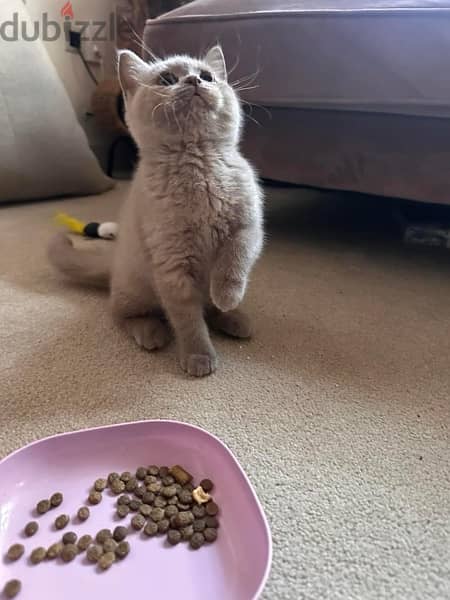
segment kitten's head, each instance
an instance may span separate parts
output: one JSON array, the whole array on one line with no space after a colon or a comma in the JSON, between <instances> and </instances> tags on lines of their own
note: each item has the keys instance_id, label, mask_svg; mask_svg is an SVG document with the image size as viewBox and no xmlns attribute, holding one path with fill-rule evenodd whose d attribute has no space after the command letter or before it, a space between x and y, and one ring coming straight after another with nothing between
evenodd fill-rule
<instances>
[{"instance_id":1,"label":"kitten's head","mask_svg":"<svg viewBox=\"0 0 450 600\"><path fill-rule=\"evenodd\" d=\"M234 90L227 82L227 75L224 57L220 46L214 46L203 59L196 59L186 56L175 56L146 63L131 51L122 51L119 55L119 76L125 99L127 123L134 138L140 147L144 148L155 144L181 140L196 142L206 140L237 143L241 125L241 111L239 101Z\"/></svg>"}]
</instances>

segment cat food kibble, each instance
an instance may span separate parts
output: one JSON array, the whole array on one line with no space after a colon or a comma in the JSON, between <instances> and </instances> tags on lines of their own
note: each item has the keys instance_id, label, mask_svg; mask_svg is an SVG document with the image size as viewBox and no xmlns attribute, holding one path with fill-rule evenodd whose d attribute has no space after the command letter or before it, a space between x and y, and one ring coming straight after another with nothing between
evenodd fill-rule
<instances>
[{"instance_id":1,"label":"cat food kibble","mask_svg":"<svg viewBox=\"0 0 450 600\"><path fill-rule=\"evenodd\" d=\"M113 538L116 542L120 542L124 540L127 537L128 533L128 529L125 527L121 526L117 526L114 530L113 534Z\"/></svg>"},{"instance_id":2,"label":"cat food kibble","mask_svg":"<svg viewBox=\"0 0 450 600\"><path fill-rule=\"evenodd\" d=\"M170 521L167 519L163 519L157 523L158 532L161 533L167 533L170 527Z\"/></svg>"},{"instance_id":3,"label":"cat food kibble","mask_svg":"<svg viewBox=\"0 0 450 600\"><path fill-rule=\"evenodd\" d=\"M103 545L103 549L105 553L111 552L115 552L116 549L118 544L117 543L113 538L110 538L105 541Z\"/></svg>"},{"instance_id":4,"label":"cat food kibble","mask_svg":"<svg viewBox=\"0 0 450 600\"><path fill-rule=\"evenodd\" d=\"M121 495L117 500L117 505L129 505L131 501L131 498L127 495Z\"/></svg>"},{"instance_id":5,"label":"cat food kibble","mask_svg":"<svg viewBox=\"0 0 450 600\"><path fill-rule=\"evenodd\" d=\"M134 492L134 491L138 486L138 480L135 478L131 478L125 485L125 490L128 492Z\"/></svg>"},{"instance_id":6,"label":"cat food kibble","mask_svg":"<svg viewBox=\"0 0 450 600\"><path fill-rule=\"evenodd\" d=\"M120 494L125 491L125 483L120 479L115 479L111 482L110 487L111 491L115 494Z\"/></svg>"},{"instance_id":7,"label":"cat food kibble","mask_svg":"<svg viewBox=\"0 0 450 600\"><path fill-rule=\"evenodd\" d=\"M51 504L49 500L42 500L36 505L36 510L38 514L42 515L46 513L50 510L51 506Z\"/></svg>"},{"instance_id":8,"label":"cat food kibble","mask_svg":"<svg viewBox=\"0 0 450 600\"><path fill-rule=\"evenodd\" d=\"M90 562L97 563L104 553L103 548L100 544L95 544L88 547L87 552L86 554L87 558Z\"/></svg>"},{"instance_id":9,"label":"cat food kibble","mask_svg":"<svg viewBox=\"0 0 450 600\"><path fill-rule=\"evenodd\" d=\"M20 544L13 544L8 550L6 555L9 561L16 561L20 559L23 555L25 551L24 545Z\"/></svg>"},{"instance_id":10,"label":"cat food kibble","mask_svg":"<svg viewBox=\"0 0 450 600\"><path fill-rule=\"evenodd\" d=\"M89 508L84 506L79 509L77 513L77 516L79 520L84 522L85 521L89 518L90 514L90 512Z\"/></svg>"},{"instance_id":11,"label":"cat food kibble","mask_svg":"<svg viewBox=\"0 0 450 600\"><path fill-rule=\"evenodd\" d=\"M144 532L147 536L152 537L156 535L158 531L158 524L153 521L148 521L144 529Z\"/></svg>"},{"instance_id":12,"label":"cat food kibble","mask_svg":"<svg viewBox=\"0 0 450 600\"><path fill-rule=\"evenodd\" d=\"M142 503L142 501L135 499L130 502L129 507L132 512L134 512L138 511Z\"/></svg>"},{"instance_id":13,"label":"cat food kibble","mask_svg":"<svg viewBox=\"0 0 450 600\"><path fill-rule=\"evenodd\" d=\"M168 475L166 477L162 478L162 485L166 487L169 486L173 485L175 482L174 476Z\"/></svg>"},{"instance_id":14,"label":"cat food kibble","mask_svg":"<svg viewBox=\"0 0 450 600\"><path fill-rule=\"evenodd\" d=\"M97 534L95 539L98 544L103 544L107 539L112 538L112 534L111 530L107 529L101 529Z\"/></svg>"},{"instance_id":15,"label":"cat food kibble","mask_svg":"<svg viewBox=\"0 0 450 600\"><path fill-rule=\"evenodd\" d=\"M188 490L184 489L182 489L178 494L179 501L184 504L188 504L188 505L192 504L193 500L192 492Z\"/></svg>"},{"instance_id":16,"label":"cat food kibble","mask_svg":"<svg viewBox=\"0 0 450 600\"><path fill-rule=\"evenodd\" d=\"M195 505L192 509L192 511L195 517L198 518L203 518L206 514L206 510L204 506L202 505Z\"/></svg>"},{"instance_id":17,"label":"cat food kibble","mask_svg":"<svg viewBox=\"0 0 450 600\"><path fill-rule=\"evenodd\" d=\"M51 496L50 501L51 507L58 507L62 504L63 500L63 494L59 492L56 492Z\"/></svg>"},{"instance_id":18,"label":"cat food kibble","mask_svg":"<svg viewBox=\"0 0 450 600\"><path fill-rule=\"evenodd\" d=\"M103 570L108 570L113 564L115 562L116 556L114 552L108 552L104 554L103 554L98 561L98 566Z\"/></svg>"},{"instance_id":19,"label":"cat food kibble","mask_svg":"<svg viewBox=\"0 0 450 600\"><path fill-rule=\"evenodd\" d=\"M196 519L193 524L193 529L194 527L195 532L203 532L206 528L206 520L204 519Z\"/></svg>"},{"instance_id":20,"label":"cat food kibble","mask_svg":"<svg viewBox=\"0 0 450 600\"><path fill-rule=\"evenodd\" d=\"M195 501L199 504L203 504L208 502L211 500L211 496L207 493L205 492L201 486L199 486L193 490L192 495Z\"/></svg>"},{"instance_id":21,"label":"cat food kibble","mask_svg":"<svg viewBox=\"0 0 450 600\"><path fill-rule=\"evenodd\" d=\"M120 479L120 475L118 474L119 473L113 472L108 475L107 481L109 485L116 479Z\"/></svg>"},{"instance_id":22,"label":"cat food kibble","mask_svg":"<svg viewBox=\"0 0 450 600\"><path fill-rule=\"evenodd\" d=\"M161 482L155 482L147 485L146 491L152 492L152 493L156 494L160 493L162 486ZM144 491L142 495L145 493Z\"/></svg>"},{"instance_id":23,"label":"cat food kibble","mask_svg":"<svg viewBox=\"0 0 450 600\"><path fill-rule=\"evenodd\" d=\"M34 565L36 565L40 563L45 559L47 554L47 550L46 549L42 547L38 547L31 552L30 558L30 562Z\"/></svg>"},{"instance_id":24,"label":"cat food kibble","mask_svg":"<svg viewBox=\"0 0 450 600\"><path fill-rule=\"evenodd\" d=\"M205 539L207 543L213 543L217 538L217 529L213 528L207 528L202 532Z\"/></svg>"},{"instance_id":25,"label":"cat food kibble","mask_svg":"<svg viewBox=\"0 0 450 600\"><path fill-rule=\"evenodd\" d=\"M82 552L86 551L91 544L93 540L91 535L87 534L81 537L78 541L77 546L79 551Z\"/></svg>"},{"instance_id":26,"label":"cat food kibble","mask_svg":"<svg viewBox=\"0 0 450 600\"><path fill-rule=\"evenodd\" d=\"M129 554L130 550L130 546L128 542L126 541L121 541L117 546L115 550L115 554L119 559L123 559L124 558Z\"/></svg>"},{"instance_id":27,"label":"cat food kibble","mask_svg":"<svg viewBox=\"0 0 450 600\"><path fill-rule=\"evenodd\" d=\"M144 467L139 467L136 471L136 478L139 480L145 480L145 478L147 475L147 469Z\"/></svg>"},{"instance_id":28,"label":"cat food kibble","mask_svg":"<svg viewBox=\"0 0 450 600\"><path fill-rule=\"evenodd\" d=\"M154 493L146 491L142 498L142 502L149 505L153 504L153 503L155 499L155 494L152 494Z\"/></svg>"},{"instance_id":29,"label":"cat food kibble","mask_svg":"<svg viewBox=\"0 0 450 600\"><path fill-rule=\"evenodd\" d=\"M61 553L65 545L61 542L56 542L58 543L53 544L48 548L46 556L47 559L54 559L60 556Z\"/></svg>"},{"instance_id":30,"label":"cat food kibble","mask_svg":"<svg viewBox=\"0 0 450 600\"><path fill-rule=\"evenodd\" d=\"M161 489L161 493L165 498L169 498L175 496L177 492L177 490L175 486L173 485L169 485L167 486L166 486Z\"/></svg>"},{"instance_id":31,"label":"cat food kibble","mask_svg":"<svg viewBox=\"0 0 450 600\"><path fill-rule=\"evenodd\" d=\"M219 507L218 506L215 502L212 501L207 503L206 506L206 512L208 516L215 516L217 515L219 511Z\"/></svg>"},{"instance_id":32,"label":"cat food kibble","mask_svg":"<svg viewBox=\"0 0 450 600\"><path fill-rule=\"evenodd\" d=\"M194 534L194 529L192 525L190 525L180 529L180 531L182 535L182 539L186 541L190 540L191 538Z\"/></svg>"},{"instance_id":33,"label":"cat food kibble","mask_svg":"<svg viewBox=\"0 0 450 600\"><path fill-rule=\"evenodd\" d=\"M159 477L162 479L168 476L170 472L168 467L166 466L161 466L159 469Z\"/></svg>"},{"instance_id":34,"label":"cat food kibble","mask_svg":"<svg viewBox=\"0 0 450 600\"><path fill-rule=\"evenodd\" d=\"M202 533L197 532L190 538L189 542L191 547L195 550L196 550L202 547L205 541L205 539Z\"/></svg>"},{"instance_id":35,"label":"cat food kibble","mask_svg":"<svg viewBox=\"0 0 450 600\"><path fill-rule=\"evenodd\" d=\"M145 526L146 522L146 520L144 516L140 514L137 514L132 518L131 523L132 527L136 530L140 530Z\"/></svg>"},{"instance_id":36,"label":"cat food kibble","mask_svg":"<svg viewBox=\"0 0 450 600\"><path fill-rule=\"evenodd\" d=\"M135 496L136 496L141 499L143 497L147 490L145 486L143 485L136 487L134 491Z\"/></svg>"},{"instance_id":37,"label":"cat food kibble","mask_svg":"<svg viewBox=\"0 0 450 600\"><path fill-rule=\"evenodd\" d=\"M194 520L194 516L192 512L188 511L180 511L175 518L175 521L179 527L184 527L192 524Z\"/></svg>"},{"instance_id":38,"label":"cat food kibble","mask_svg":"<svg viewBox=\"0 0 450 600\"><path fill-rule=\"evenodd\" d=\"M164 512L165 516L166 517L170 519L173 516L177 515L179 511L179 510L176 506L172 505L170 505L166 507Z\"/></svg>"},{"instance_id":39,"label":"cat food kibble","mask_svg":"<svg viewBox=\"0 0 450 600\"><path fill-rule=\"evenodd\" d=\"M191 476L185 469L178 465L176 465L169 469L170 474L171 474L174 478L180 485L184 485L191 482L192 478L192 474Z\"/></svg>"},{"instance_id":40,"label":"cat food kibble","mask_svg":"<svg viewBox=\"0 0 450 600\"><path fill-rule=\"evenodd\" d=\"M172 529L171 528L168 532L167 537L169 544L174 545L178 544L181 540L181 535L180 531Z\"/></svg>"},{"instance_id":41,"label":"cat food kibble","mask_svg":"<svg viewBox=\"0 0 450 600\"><path fill-rule=\"evenodd\" d=\"M39 527L38 523L36 521L32 521L27 524L24 529L24 532L27 537L31 537L36 534L37 530L38 532Z\"/></svg>"},{"instance_id":42,"label":"cat food kibble","mask_svg":"<svg viewBox=\"0 0 450 600\"><path fill-rule=\"evenodd\" d=\"M72 532L68 532L63 535L62 540L63 544L67 545L68 544L76 544L78 537L76 533Z\"/></svg>"},{"instance_id":43,"label":"cat food kibble","mask_svg":"<svg viewBox=\"0 0 450 600\"><path fill-rule=\"evenodd\" d=\"M212 491L214 487L214 486L213 482L209 479L204 479L200 482L199 487L200 487L206 492L208 493Z\"/></svg>"},{"instance_id":44,"label":"cat food kibble","mask_svg":"<svg viewBox=\"0 0 450 600\"><path fill-rule=\"evenodd\" d=\"M152 508L150 505L146 504L142 504L139 509L140 514L147 518L150 516L152 509Z\"/></svg>"},{"instance_id":45,"label":"cat food kibble","mask_svg":"<svg viewBox=\"0 0 450 600\"><path fill-rule=\"evenodd\" d=\"M102 500L102 493L94 490L90 492L88 499L89 503L93 505L98 505Z\"/></svg>"},{"instance_id":46,"label":"cat food kibble","mask_svg":"<svg viewBox=\"0 0 450 600\"><path fill-rule=\"evenodd\" d=\"M131 480L132 478L133 480L133 476L131 472L123 472L120 477L120 478L125 484Z\"/></svg>"},{"instance_id":47,"label":"cat food kibble","mask_svg":"<svg viewBox=\"0 0 450 600\"><path fill-rule=\"evenodd\" d=\"M158 467L154 465L150 465L147 470L149 475L156 476L160 475L159 474L159 467Z\"/></svg>"},{"instance_id":48,"label":"cat food kibble","mask_svg":"<svg viewBox=\"0 0 450 600\"><path fill-rule=\"evenodd\" d=\"M7 582L3 589L3 593L6 598L11 599L15 598L20 592L21 590L22 585L20 581L16 579Z\"/></svg>"},{"instance_id":49,"label":"cat food kibble","mask_svg":"<svg viewBox=\"0 0 450 600\"><path fill-rule=\"evenodd\" d=\"M153 508L150 514L151 519L156 522L158 522L164 518L165 513L164 509L159 507L154 507L156 508Z\"/></svg>"},{"instance_id":50,"label":"cat food kibble","mask_svg":"<svg viewBox=\"0 0 450 600\"><path fill-rule=\"evenodd\" d=\"M96 480L94 484L94 490L98 492L103 492L106 488L108 484L107 480L100 478Z\"/></svg>"},{"instance_id":51,"label":"cat food kibble","mask_svg":"<svg viewBox=\"0 0 450 600\"><path fill-rule=\"evenodd\" d=\"M119 505L117 509L117 513L118 517L123 518L125 518L130 512L130 506L128 505Z\"/></svg>"},{"instance_id":52,"label":"cat food kibble","mask_svg":"<svg viewBox=\"0 0 450 600\"><path fill-rule=\"evenodd\" d=\"M66 563L70 562L74 560L78 554L78 549L76 545L74 544L68 544L63 547L63 548L60 555L60 558Z\"/></svg>"},{"instance_id":53,"label":"cat food kibble","mask_svg":"<svg viewBox=\"0 0 450 600\"><path fill-rule=\"evenodd\" d=\"M159 508L165 508L167 505L167 500L160 496L159 496L155 498L153 503L154 507Z\"/></svg>"},{"instance_id":54,"label":"cat food kibble","mask_svg":"<svg viewBox=\"0 0 450 600\"><path fill-rule=\"evenodd\" d=\"M54 524L56 529L61 530L65 528L69 522L70 518L68 515L64 514L57 517Z\"/></svg>"},{"instance_id":55,"label":"cat food kibble","mask_svg":"<svg viewBox=\"0 0 450 600\"><path fill-rule=\"evenodd\" d=\"M218 528L219 526L219 522L216 516L207 516L206 519L205 518L207 528Z\"/></svg>"}]
</instances>

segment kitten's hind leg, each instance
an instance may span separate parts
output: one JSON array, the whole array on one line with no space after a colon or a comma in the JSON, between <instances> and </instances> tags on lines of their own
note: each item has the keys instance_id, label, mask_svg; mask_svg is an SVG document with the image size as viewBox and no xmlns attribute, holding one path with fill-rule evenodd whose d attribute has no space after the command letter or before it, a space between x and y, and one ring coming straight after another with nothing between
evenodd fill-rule
<instances>
[{"instance_id":1,"label":"kitten's hind leg","mask_svg":"<svg viewBox=\"0 0 450 600\"><path fill-rule=\"evenodd\" d=\"M206 319L211 329L221 332L231 337L242 339L247 339L251 337L251 326L249 317L240 309L235 309L228 312L223 312L215 307L213 306L209 306L206 312Z\"/></svg>"}]
</instances>

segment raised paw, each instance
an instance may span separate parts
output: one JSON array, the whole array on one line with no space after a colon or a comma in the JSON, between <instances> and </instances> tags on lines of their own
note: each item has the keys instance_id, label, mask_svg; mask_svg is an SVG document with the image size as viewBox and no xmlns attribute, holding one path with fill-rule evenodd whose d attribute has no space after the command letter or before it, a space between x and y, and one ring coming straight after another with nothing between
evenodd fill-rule
<instances>
[{"instance_id":1,"label":"raised paw","mask_svg":"<svg viewBox=\"0 0 450 600\"><path fill-rule=\"evenodd\" d=\"M162 348L167 345L170 339L170 333L168 327L161 320L152 317L142 318L129 319L127 323L127 330L139 346L149 351L153 351Z\"/></svg>"},{"instance_id":2,"label":"raised paw","mask_svg":"<svg viewBox=\"0 0 450 600\"><path fill-rule=\"evenodd\" d=\"M213 281L211 287L211 299L214 305L221 311L226 312L233 310L240 304L244 296L246 285L245 281L225 279L221 281Z\"/></svg>"},{"instance_id":3,"label":"raised paw","mask_svg":"<svg viewBox=\"0 0 450 600\"><path fill-rule=\"evenodd\" d=\"M247 339L251 337L251 330L250 319L245 313L238 309L232 310L225 313L216 309L211 309L208 313L207 318L208 322L212 328L229 336L242 339Z\"/></svg>"},{"instance_id":4,"label":"raised paw","mask_svg":"<svg viewBox=\"0 0 450 600\"><path fill-rule=\"evenodd\" d=\"M183 370L191 376L196 377L204 377L213 373L217 367L217 358L216 353L210 352L207 354L185 354L180 360Z\"/></svg>"}]
</instances>

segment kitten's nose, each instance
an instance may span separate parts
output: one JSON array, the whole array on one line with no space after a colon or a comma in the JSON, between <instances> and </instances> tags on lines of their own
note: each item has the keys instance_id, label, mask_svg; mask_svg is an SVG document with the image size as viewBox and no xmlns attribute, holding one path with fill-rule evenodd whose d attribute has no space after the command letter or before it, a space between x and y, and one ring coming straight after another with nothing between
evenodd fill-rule
<instances>
[{"instance_id":1,"label":"kitten's nose","mask_svg":"<svg viewBox=\"0 0 450 600\"><path fill-rule=\"evenodd\" d=\"M190 75L185 78L185 83L196 86L200 85L201 81L200 77L199 77L195 75Z\"/></svg>"}]
</instances>

